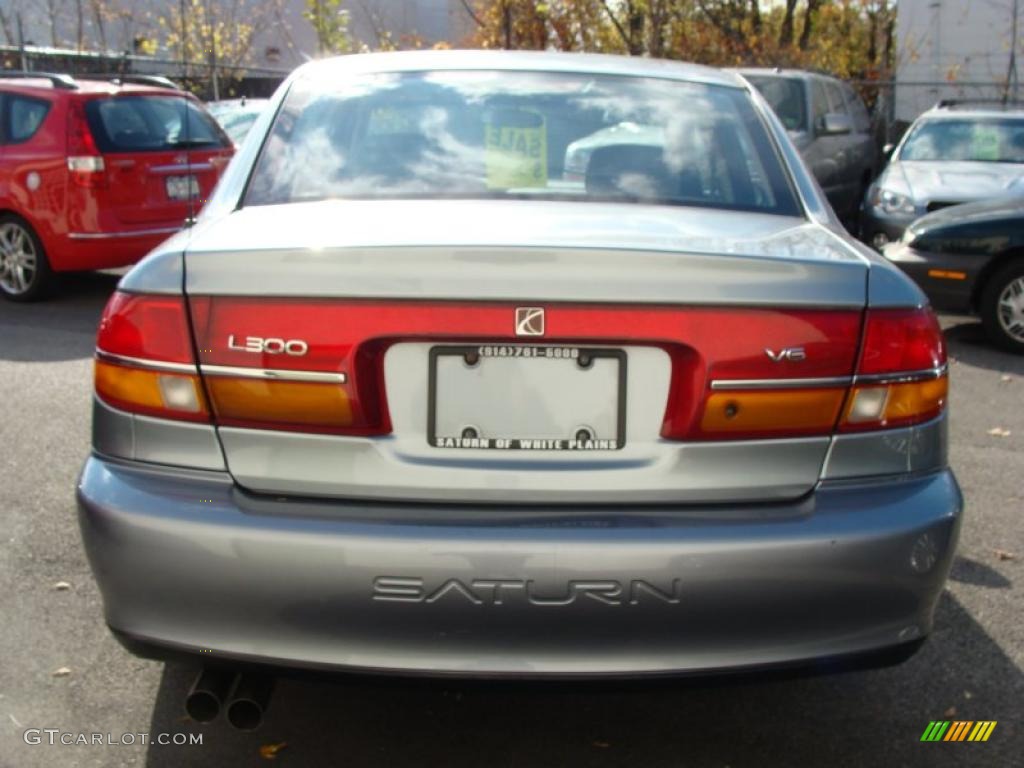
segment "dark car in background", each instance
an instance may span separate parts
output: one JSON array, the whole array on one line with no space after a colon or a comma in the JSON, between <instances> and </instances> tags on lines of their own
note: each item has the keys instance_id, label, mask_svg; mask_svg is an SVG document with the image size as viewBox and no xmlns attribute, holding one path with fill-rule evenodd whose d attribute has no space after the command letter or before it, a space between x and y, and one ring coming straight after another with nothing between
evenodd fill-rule
<instances>
[{"instance_id":1,"label":"dark car in background","mask_svg":"<svg viewBox=\"0 0 1024 768\"><path fill-rule=\"evenodd\" d=\"M30 301L43 297L57 272L101 269L133 264L180 227L207 199L234 152L233 144L196 98L161 78L139 77L140 82L71 77L67 75L5 72L0 75L0 295L13 301Z\"/></svg>"},{"instance_id":2,"label":"dark car in background","mask_svg":"<svg viewBox=\"0 0 1024 768\"><path fill-rule=\"evenodd\" d=\"M891 155L891 161L871 187L864 202L861 239L878 249L901 238L906 227L923 215L954 205L997 199L1014 193L1024 183L1024 110L1019 106L972 102L943 101L919 117L910 127Z\"/></svg>"},{"instance_id":3,"label":"dark car in background","mask_svg":"<svg viewBox=\"0 0 1024 768\"><path fill-rule=\"evenodd\" d=\"M874 177L877 153L869 114L862 100L848 83L830 76L801 70L767 69L745 69L739 71L765 98L781 121L839 217L848 224L856 224L863 195Z\"/></svg>"},{"instance_id":4,"label":"dark car in background","mask_svg":"<svg viewBox=\"0 0 1024 768\"><path fill-rule=\"evenodd\" d=\"M902 242L888 245L882 253L900 267L919 284L938 310L979 314L989 336L999 347L1024 355L1024 196L946 208L923 217L906 229Z\"/></svg>"}]
</instances>

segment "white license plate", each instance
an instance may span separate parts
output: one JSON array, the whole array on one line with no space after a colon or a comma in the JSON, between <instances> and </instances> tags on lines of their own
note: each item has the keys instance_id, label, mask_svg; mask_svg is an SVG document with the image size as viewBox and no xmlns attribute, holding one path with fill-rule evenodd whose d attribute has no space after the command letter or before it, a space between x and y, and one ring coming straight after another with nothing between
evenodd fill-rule
<instances>
[{"instance_id":1,"label":"white license plate","mask_svg":"<svg viewBox=\"0 0 1024 768\"><path fill-rule=\"evenodd\" d=\"M193 175L184 175L180 176L168 176L165 180L165 187L168 198L172 200L187 200L199 197L200 193L200 186L197 178Z\"/></svg>"},{"instance_id":2,"label":"white license plate","mask_svg":"<svg viewBox=\"0 0 1024 768\"><path fill-rule=\"evenodd\" d=\"M606 451L623 448L625 441L626 353L616 349L508 344L487 344L476 346L442 346L431 348L428 402L428 440L436 449Z\"/></svg>"}]
</instances>

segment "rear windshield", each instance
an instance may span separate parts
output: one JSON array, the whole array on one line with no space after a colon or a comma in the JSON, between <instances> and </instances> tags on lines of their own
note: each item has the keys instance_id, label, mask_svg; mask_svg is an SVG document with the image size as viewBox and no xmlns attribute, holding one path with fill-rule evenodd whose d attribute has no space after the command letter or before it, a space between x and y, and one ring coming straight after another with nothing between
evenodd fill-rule
<instances>
[{"instance_id":1,"label":"rear windshield","mask_svg":"<svg viewBox=\"0 0 1024 768\"><path fill-rule=\"evenodd\" d=\"M354 79L300 80L294 84L279 112L259 158L246 195L247 205L328 199L435 198L496 198L657 203L797 215L800 210L763 124L743 90L647 78L527 72L443 71L365 75Z\"/></svg>"},{"instance_id":2,"label":"rear windshield","mask_svg":"<svg viewBox=\"0 0 1024 768\"><path fill-rule=\"evenodd\" d=\"M968 161L979 162L1024 163L1024 119L947 119L922 121L913 127L900 152L900 161Z\"/></svg>"},{"instance_id":3,"label":"rear windshield","mask_svg":"<svg viewBox=\"0 0 1024 768\"><path fill-rule=\"evenodd\" d=\"M755 86L772 108L787 130L806 131L808 123L806 89L804 81L796 78L770 76L746 75L747 79Z\"/></svg>"},{"instance_id":4,"label":"rear windshield","mask_svg":"<svg viewBox=\"0 0 1024 768\"><path fill-rule=\"evenodd\" d=\"M188 99L176 96L121 96L116 98L94 99L86 103L86 116L92 134L100 151L106 153L160 151L169 151L178 149L228 146L230 142L212 118L199 106Z\"/></svg>"}]
</instances>

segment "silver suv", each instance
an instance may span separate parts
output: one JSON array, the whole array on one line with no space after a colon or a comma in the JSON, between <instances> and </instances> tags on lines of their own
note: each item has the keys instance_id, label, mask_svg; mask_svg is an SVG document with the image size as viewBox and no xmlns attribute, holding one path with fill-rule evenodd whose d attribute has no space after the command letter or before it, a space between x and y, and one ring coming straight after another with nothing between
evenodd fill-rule
<instances>
[{"instance_id":1,"label":"silver suv","mask_svg":"<svg viewBox=\"0 0 1024 768\"><path fill-rule=\"evenodd\" d=\"M949 206L1024 194L1024 109L1018 106L969 102L944 101L918 118L910 127L899 144L892 152L889 164L871 187L865 199L862 232L865 241L880 249L889 242L898 241L911 223L923 215Z\"/></svg>"},{"instance_id":2,"label":"silver suv","mask_svg":"<svg viewBox=\"0 0 1024 768\"><path fill-rule=\"evenodd\" d=\"M885 652L905 656L927 636L957 541L962 499L946 458L947 351L922 292L894 266L844 233L802 165L782 126L739 77L702 67L632 58L493 52L428 52L347 57L304 65L280 88L195 226L163 244L124 278L102 317L97 343L93 447L78 484L81 528L111 627L129 647L150 654L184 653L227 666L250 662L391 672L475 675L638 675L762 667ZM580 178L568 173L566 157L583 164Z\"/></svg>"}]
</instances>

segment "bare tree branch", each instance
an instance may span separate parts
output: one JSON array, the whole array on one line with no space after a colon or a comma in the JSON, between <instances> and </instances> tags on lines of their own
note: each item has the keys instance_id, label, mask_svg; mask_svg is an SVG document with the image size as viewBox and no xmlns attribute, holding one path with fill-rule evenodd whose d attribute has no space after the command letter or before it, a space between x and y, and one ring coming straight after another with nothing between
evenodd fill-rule
<instances>
[{"instance_id":1,"label":"bare tree branch","mask_svg":"<svg viewBox=\"0 0 1024 768\"><path fill-rule=\"evenodd\" d=\"M631 49L631 41L629 36L609 6L607 0L601 0L602 5L617 32L627 47L627 49Z\"/></svg>"},{"instance_id":2,"label":"bare tree branch","mask_svg":"<svg viewBox=\"0 0 1024 768\"><path fill-rule=\"evenodd\" d=\"M482 19L477 14L468 0L461 0L462 5L468 14L478 27L484 27L485 25Z\"/></svg>"},{"instance_id":3,"label":"bare tree branch","mask_svg":"<svg viewBox=\"0 0 1024 768\"><path fill-rule=\"evenodd\" d=\"M18 42L15 38L15 35L11 18L4 10L4 8L0 5L0 28L3 32L6 40L8 44L14 45Z\"/></svg>"},{"instance_id":4,"label":"bare tree branch","mask_svg":"<svg viewBox=\"0 0 1024 768\"><path fill-rule=\"evenodd\" d=\"M367 4L364 0L358 0L358 3L371 27L374 34L377 39L378 46L383 45L385 38L385 32L378 16Z\"/></svg>"}]
</instances>

